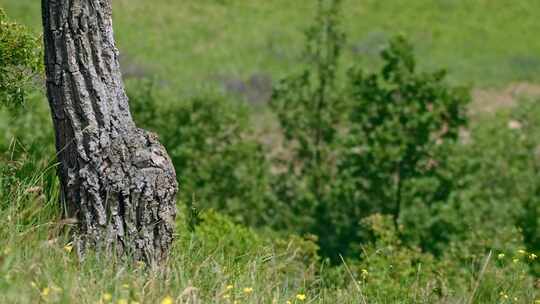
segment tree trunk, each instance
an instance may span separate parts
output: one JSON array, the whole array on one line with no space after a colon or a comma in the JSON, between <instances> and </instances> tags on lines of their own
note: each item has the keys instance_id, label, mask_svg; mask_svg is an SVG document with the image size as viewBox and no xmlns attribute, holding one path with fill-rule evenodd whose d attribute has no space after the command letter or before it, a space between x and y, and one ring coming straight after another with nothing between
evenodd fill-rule
<instances>
[{"instance_id":1,"label":"tree trunk","mask_svg":"<svg viewBox=\"0 0 540 304\"><path fill-rule=\"evenodd\" d=\"M111 0L42 0L42 5L48 97L55 129L57 154L60 163L59 173L64 201L68 215L78 219L78 229L75 235L75 242L80 256L90 249L123 255L154 264L165 258L173 238L177 185L175 171L165 149L158 141L157 136L136 127L129 112L128 99L123 86L116 47L113 36Z\"/></svg>"}]
</instances>

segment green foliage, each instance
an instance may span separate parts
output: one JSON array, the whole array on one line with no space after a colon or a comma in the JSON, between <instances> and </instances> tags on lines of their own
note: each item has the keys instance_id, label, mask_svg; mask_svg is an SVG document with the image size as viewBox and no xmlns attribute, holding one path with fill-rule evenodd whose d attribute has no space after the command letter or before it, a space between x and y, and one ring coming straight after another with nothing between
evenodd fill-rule
<instances>
[{"instance_id":1,"label":"green foliage","mask_svg":"<svg viewBox=\"0 0 540 304\"><path fill-rule=\"evenodd\" d=\"M195 202L197 208L202 210L212 208L226 213L239 222L255 226L273 220L266 205L268 170L267 162L261 146L248 131L248 109L239 103L235 103L214 94L201 95L184 102L174 103L162 106L157 102L167 97L157 93L155 81L136 82L128 91L134 117L139 126L149 129L159 134L161 141L165 146L175 166L180 185L180 196L183 201Z\"/></svg>"},{"instance_id":2,"label":"green foliage","mask_svg":"<svg viewBox=\"0 0 540 304\"><path fill-rule=\"evenodd\" d=\"M228 217L222 215L212 210L202 213L200 224L197 227L195 234L205 246L219 250L225 256L237 260L245 258L262 250L266 251L270 248L276 252L266 252L272 256L279 256L281 251L286 252L292 249L295 251L295 258L282 267L290 269L286 272L292 273L294 268L298 271L302 270L301 268L313 266L319 259L317 252L318 248L314 242L294 235L291 235L286 238L281 238L272 234L265 236L251 229L241 225L236 224ZM299 261L300 265L293 265Z\"/></svg>"},{"instance_id":3,"label":"green foliage","mask_svg":"<svg viewBox=\"0 0 540 304\"><path fill-rule=\"evenodd\" d=\"M463 265L459 257L452 255L465 249L460 247L456 252L451 250L445 253L445 257L441 259L435 257L429 253L425 253L420 248L406 246L400 240L400 232L395 230L392 216L375 214L366 218L362 222L364 229L373 235L374 241L366 243L362 248L363 254L360 260L348 260L348 267L366 299L372 299L382 297L387 301L405 303L415 303L422 302L427 303L452 302L467 303L471 297L478 303L517 302L527 303L532 301L534 297L529 288L534 285L534 278L527 274L530 259L518 251L508 251L506 255L502 254L498 251L488 252L480 250L476 255L467 257ZM523 285L524 289L514 288Z\"/></svg>"},{"instance_id":4,"label":"green foliage","mask_svg":"<svg viewBox=\"0 0 540 304\"><path fill-rule=\"evenodd\" d=\"M343 116L344 103L338 82L339 62L345 39L339 23L341 0L319 0L318 11L314 24L306 33L307 38L305 56L308 60L307 65L299 75L293 75L281 81L274 91L270 106L276 114L285 140L287 154L284 159L278 160L276 167L283 168L274 181L273 186L278 208L282 210L280 227L287 227L301 233L312 233L320 237L320 228L325 229L320 216L326 212L331 191L331 181L336 177L335 162L335 151L340 124Z\"/></svg>"},{"instance_id":5,"label":"green foliage","mask_svg":"<svg viewBox=\"0 0 540 304\"><path fill-rule=\"evenodd\" d=\"M465 106L470 100L467 89L449 87L444 81L445 71L440 71L433 73L417 73L415 69L416 64L412 48L404 38L399 37L391 42L389 47L382 52L384 64L379 73L366 75L361 71L355 71L350 74L352 100L351 127L349 131L347 144L348 154L341 166L350 173L355 180L358 191L369 192L368 200L376 210L393 215L396 223L400 215L401 205L405 193L414 197L421 195L405 188L415 179L427 176L436 178L439 186L429 195L435 199L443 199L448 193L448 180L437 171L444 166L449 149L447 145L455 143L458 137L460 128L466 126Z\"/></svg>"},{"instance_id":6,"label":"green foliage","mask_svg":"<svg viewBox=\"0 0 540 304\"><path fill-rule=\"evenodd\" d=\"M48 104L41 91L34 88L29 88L25 97L26 103L14 108L8 107L0 109L0 153L5 153L10 156L20 156L25 155L30 158L39 159L45 162L53 162L55 157L54 134Z\"/></svg>"},{"instance_id":7,"label":"green foliage","mask_svg":"<svg viewBox=\"0 0 540 304\"><path fill-rule=\"evenodd\" d=\"M350 119L351 123L345 142L346 152L339 166L344 175L339 195L352 204L361 204L360 208L349 207L362 213L353 213L357 217L374 212L380 212L392 215L397 229L403 209L414 210L416 217L411 219L412 223L406 219L402 221L408 225L403 237L419 237L422 232L414 230L420 212L436 202L446 201L454 187L455 177L449 172L447 158L458 137L460 129L466 126L466 106L470 99L467 88L451 88L445 81L445 72L422 73L416 72L416 62L411 45L402 37L396 37L381 54L384 63L379 73L367 74L358 68L350 72L352 109ZM353 225L344 230L356 229ZM412 230L412 236L406 235Z\"/></svg>"},{"instance_id":8,"label":"green foliage","mask_svg":"<svg viewBox=\"0 0 540 304\"><path fill-rule=\"evenodd\" d=\"M210 248L215 248L223 251L224 256L235 258L240 258L243 256L247 256L264 245L262 238L249 228L235 224L227 218L211 210L201 215L201 223L197 226L196 235Z\"/></svg>"},{"instance_id":9,"label":"green foliage","mask_svg":"<svg viewBox=\"0 0 540 304\"><path fill-rule=\"evenodd\" d=\"M8 21L4 12L0 7L0 105L7 105L12 106L24 102L25 90L36 81L35 77L39 75L43 70L41 41L24 27L16 23Z\"/></svg>"},{"instance_id":10,"label":"green foliage","mask_svg":"<svg viewBox=\"0 0 540 304\"><path fill-rule=\"evenodd\" d=\"M315 23L306 33L307 39L307 45L305 55L308 60L308 65L300 75L295 75L281 81L274 91L271 106L277 115L287 142L296 144L292 152L295 158L301 162L299 170L301 174L314 171L323 171L322 164L328 161L331 146L335 140L339 121L342 99L337 88L337 79L338 63L344 43L344 36L339 27L339 16L340 0L318 0L319 8ZM313 192L319 197L320 177L315 177ZM324 174L323 172L312 173L316 176ZM288 169L294 172L293 168Z\"/></svg>"},{"instance_id":11,"label":"green foliage","mask_svg":"<svg viewBox=\"0 0 540 304\"><path fill-rule=\"evenodd\" d=\"M470 248L492 248L502 250L503 246L515 251L526 246L529 251L536 252L540 251L540 244L538 240L539 230L538 180L540 179L538 168L539 163L538 152L540 130L538 122L540 108L537 102L523 100L517 108L491 116L481 117L471 128L467 142L454 152L451 159L454 174L459 181L460 188L452 195L447 206L441 207L434 214L432 220L441 224L442 229L452 234L452 243L463 248L462 253ZM539 262L533 264L533 270L539 273Z\"/></svg>"},{"instance_id":12,"label":"green foliage","mask_svg":"<svg viewBox=\"0 0 540 304\"><path fill-rule=\"evenodd\" d=\"M379 73L367 74L357 68L348 73L349 87L338 86L341 78L339 60L345 37L339 29L339 1L319 1L319 14L307 35L308 66L301 75L287 78L276 87L271 105L278 118L287 146L288 155L277 166L285 167L272 186L282 211L283 225L300 233L310 233L318 237L322 254L338 262L338 255L358 256L360 243L368 237L360 225L361 219L376 212L392 214L397 228L402 209L425 211L427 218L433 203L447 200L454 186L454 180L446 160L459 135L459 130L466 125L465 106L470 100L467 89L450 87L445 80L445 72L422 73L416 72L416 62L411 45L402 37L395 38L381 54L383 65ZM419 242L429 237L432 227L416 222L414 217L401 237ZM351 111L350 118L342 114Z\"/></svg>"},{"instance_id":13,"label":"green foliage","mask_svg":"<svg viewBox=\"0 0 540 304\"><path fill-rule=\"evenodd\" d=\"M520 228L522 232L525 244L532 252L536 252L540 251L540 152L540 142L539 138L540 134L540 125L538 122L538 115L540 115L540 107L537 102L533 102L529 101L511 113L511 117L507 124L508 136L513 141L506 146L519 147L519 149L513 149L506 153L513 153L509 159L513 161L509 165L513 168L511 172L518 177L512 180L517 184L514 189L519 191L519 200L516 204L520 207L515 218L516 226ZM537 261L535 270L540 276L540 261ZM506 169L507 175L510 170Z\"/></svg>"}]
</instances>

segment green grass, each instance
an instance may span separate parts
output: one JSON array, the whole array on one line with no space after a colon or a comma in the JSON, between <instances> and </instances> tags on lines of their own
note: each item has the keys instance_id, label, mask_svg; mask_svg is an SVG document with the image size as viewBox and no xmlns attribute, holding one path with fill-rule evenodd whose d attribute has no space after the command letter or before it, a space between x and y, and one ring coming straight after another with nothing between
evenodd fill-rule
<instances>
[{"instance_id":1,"label":"green grass","mask_svg":"<svg viewBox=\"0 0 540 304\"><path fill-rule=\"evenodd\" d=\"M132 264L91 253L81 261L70 247L69 231L71 226L61 221L57 204L59 190L53 167L40 171L38 163L29 160L25 164L34 168L33 173L16 174L20 168L12 166L14 175L6 175L6 167L2 167L0 183L0 303L7 303L204 303L302 303L363 303L406 303L535 303L539 293L533 286L533 278L528 275L528 255L516 252L504 256L479 256L471 259L469 267L459 268L450 260L436 261L428 255L390 243L365 246L366 259L360 264L350 261L350 265L330 269L315 256L313 243L294 237L282 239L268 236L234 224L226 218L212 212L206 213L201 224L195 232L187 232L184 217L178 218L176 239L169 259L161 268L152 270L139 263ZM474 302L466 302L474 295ZM169 296L173 302L164 302Z\"/></svg>"},{"instance_id":2,"label":"green grass","mask_svg":"<svg viewBox=\"0 0 540 304\"><path fill-rule=\"evenodd\" d=\"M193 0L176 1L166 0L116 0L114 4L115 32L119 47L124 57L124 69L146 75L156 75L181 95L189 95L206 86L222 86L221 79L245 80L254 75L267 75L276 80L295 69L302 58L303 30L312 20L315 10L315 1L259 0L245 1ZM448 67L453 81L481 87L503 86L511 82L525 81L540 82L540 40L534 38L540 29L536 13L540 11L540 2L524 0L454 0L413 0L407 1L345 0L345 24L348 37L346 59L349 63L359 61L369 64L377 61L377 52L388 38L398 33L408 34L416 48L425 68ZM40 15L39 0L4 0L0 6L5 7L9 16L33 27L36 31L40 31Z\"/></svg>"}]
</instances>

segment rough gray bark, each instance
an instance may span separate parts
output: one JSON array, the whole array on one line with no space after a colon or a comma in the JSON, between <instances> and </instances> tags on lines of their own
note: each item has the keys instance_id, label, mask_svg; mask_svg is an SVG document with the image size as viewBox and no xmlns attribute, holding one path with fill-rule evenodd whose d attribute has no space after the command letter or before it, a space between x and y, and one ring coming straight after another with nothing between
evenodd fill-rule
<instances>
[{"instance_id":1,"label":"rough gray bark","mask_svg":"<svg viewBox=\"0 0 540 304\"><path fill-rule=\"evenodd\" d=\"M42 0L47 86L47 92L56 134L56 147L60 164L59 171L63 196L69 215L78 218L78 230L75 238L78 252L82 255L90 248L124 255L153 264L165 258L172 241L175 213L175 198L177 187L175 172L169 157L155 135L136 127L129 111L128 100L122 82L117 51L113 37L111 0Z\"/></svg>"}]
</instances>

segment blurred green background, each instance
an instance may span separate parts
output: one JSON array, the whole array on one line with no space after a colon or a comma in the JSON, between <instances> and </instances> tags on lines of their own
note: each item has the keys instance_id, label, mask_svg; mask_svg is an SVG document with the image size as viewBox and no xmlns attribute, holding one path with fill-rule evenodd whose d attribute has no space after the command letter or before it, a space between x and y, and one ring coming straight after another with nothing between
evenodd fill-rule
<instances>
[{"instance_id":1,"label":"blurred green background","mask_svg":"<svg viewBox=\"0 0 540 304\"><path fill-rule=\"evenodd\" d=\"M220 87L234 86L234 82L249 82L250 77L263 76L274 81L295 69L297 61L302 59L303 31L313 19L316 5L315 1L261 0L153 0L114 0L114 19L116 39L123 58L123 69L127 75L147 76L157 74L180 94L190 95L198 88L212 85ZM346 0L344 4L344 23L348 41L345 53L347 62L362 61L366 66L378 61L378 53L388 38L398 33L404 33L413 43L424 67L442 66L448 67L452 81L480 87L504 86L511 82L538 82L540 73L540 40L534 38L540 30L540 24L537 20L540 9L540 2L527 0L412 0L408 1ZM4 7L8 15L39 32L41 23L39 0L1 0L0 6Z\"/></svg>"}]
</instances>

